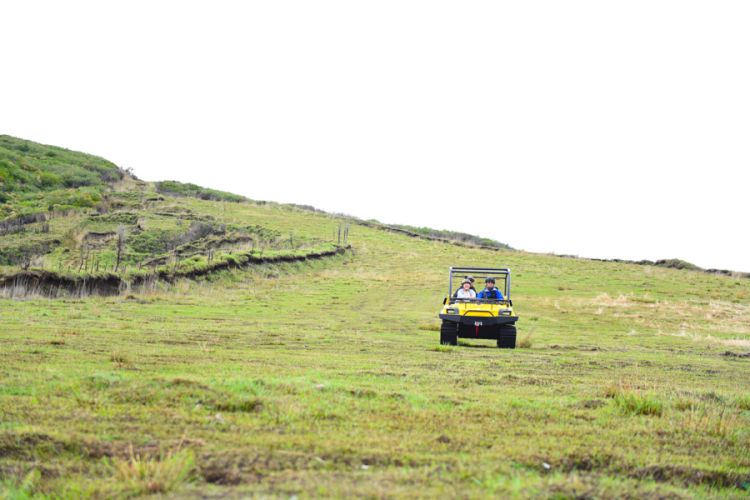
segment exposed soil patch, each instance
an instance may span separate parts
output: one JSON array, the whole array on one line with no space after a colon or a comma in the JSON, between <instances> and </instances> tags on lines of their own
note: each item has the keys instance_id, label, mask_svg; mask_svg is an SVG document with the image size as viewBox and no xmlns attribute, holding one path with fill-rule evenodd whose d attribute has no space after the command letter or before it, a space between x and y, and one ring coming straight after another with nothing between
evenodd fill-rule
<instances>
[{"instance_id":1,"label":"exposed soil patch","mask_svg":"<svg viewBox=\"0 0 750 500\"><path fill-rule=\"evenodd\" d=\"M567 473L575 471L594 472L622 475L635 479L649 479L659 482L688 486L702 485L714 487L745 489L750 482L750 475L746 474L716 470L705 470L687 466L663 464L657 464L641 467L622 463L620 458L608 455L583 455L572 455L557 464L551 462L553 470L559 470ZM541 458L539 463L548 461Z\"/></svg>"},{"instance_id":2,"label":"exposed soil patch","mask_svg":"<svg viewBox=\"0 0 750 500\"><path fill-rule=\"evenodd\" d=\"M12 246L0 248L0 264L13 265L17 265L23 268L28 268L33 260L37 257L44 255L48 253L61 244L60 239L46 239L39 241L35 241L28 243L22 243L17 246Z\"/></svg>"},{"instance_id":3,"label":"exposed soil patch","mask_svg":"<svg viewBox=\"0 0 750 500\"><path fill-rule=\"evenodd\" d=\"M104 452L108 445L97 441L81 440L68 440L56 437L42 432L24 433L17 433L7 432L0 435L0 458L7 458L34 461L67 453L94 458L100 458L104 456L111 456Z\"/></svg>"},{"instance_id":4,"label":"exposed soil patch","mask_svg":"<svg viewBox=\"0 0 750 500\"><path fill-rule=\"evenodd\" d=\"M586 400L581 402L580 405L581 407L589 409L596 409L606 405L604 401L596 399L592 399L590 400Z\"/></svg>"},{"instance_id":5,"label":"exposed soil patch","mask_svg":"<svg viewBox=\"0 0 750 500\"><path fill-rule=\"evenodd\" d=\"M726 351L721 354L721 355L726 357L737 358L750 358L750 352L740 353L730 351Z\"/></svg>"},{"instance_id":6,"label":"exposed soil patch","mask_svg":"<svg viewBox=\"0 0 750 500\"><path fill-rule=\"evenodd\" d=\"M8 276L0 278L0 289L11 297L20 297L37 295L55 297L65 294L74 296L99 295L105 296L116 295L126 288L126 284L118 275L110 274L91 276L68 276L49 271L34 270L32 271L24 271Z\"/></svg>"},{"instance_id":7,"label":"exposed soil patch","mask_svg":"<svg viewBox=\"0 0 750 500\"><path fill-rule=\"evenodd\" d=\"M129 282L114 274L74 276L68 276L49 271L40 270L24 271L0 278L0 292L11 297L41 296L56 297L63 295L71 295L77 297L92 295L110 296L119 294L129 287L138 287L158 281L173 282L178 279L193 279L220 271L241 268L254 265L300 262L316 260L343 254L352 248L348 247L338 247L332 250L299 255L295 254L270 256L261 257L249 254L241 255L239 260L218 262L206 267L187 271L175 271L161 270L150 274L137 276Z\"/></svg>"},{"instance_id":8,"label":"exposed soil patch","mask_svg":"<svg viewBox=\"0 0 750 500\"><path fill-rule=\"evenodd\" d=\"M41 222L46 222L49 218L48 214L44 213L35 213L33 214L27 214L12 218L0 221L0 236L11 233L21 231L25 225Z\"/></svg>"},{"instance_id":9,"label":"exposed soil patch","mask_svg":"<svg viewBox=\"0 0 750 500\"><path fill-rule=\"evenodd\" d=\"M685 466L665 465L653 465L637 469L627 474L631 477L638 479L642 479L646 478L661 482L669 482L682 484L687 486L698 485L703 485L726 488L731 487L742 489L746 488L750 481L750 475L723 471L705 470Z\"/></svg>"},{"instance_id":10,"label":"exposed soil patch","mask_svg":"<svg viewBox=\"0 0 750 500\"><path fill-rule=\"evenodd\" d=\"M185 278L192 279L211 274L212 273L225 270L242 268L247 266L280 263L302 262L310 260L316 260L343 254L352 247L349 246L345 247L338 247L334 250L319 252L314 252L302 255L282 255L261 257L250 254L246 254L242 256L240 261L226 261L218 262L204 268L196 269L188 271L179 271L175 272L164 270L159 271L150 275L137 277L131 282L131 286L137 286L151 282L156 279L168 282L172 282L177 279Z\"/></svg>"},{"instance_id":11,"label":"exposed soil patch","mask_svg":"<svg viewBox=\"0 0 750 500\"><path fill-rule=\"evenodd\" d=\"M252 452L229 451L221 453L212 453L201 455L199 462L199 473L207 483L230 485L257 482L270 473L286 470L297 470L309 468L311 457L298 453L283 453L263 454Z\"/></svg>"}]
</instances>

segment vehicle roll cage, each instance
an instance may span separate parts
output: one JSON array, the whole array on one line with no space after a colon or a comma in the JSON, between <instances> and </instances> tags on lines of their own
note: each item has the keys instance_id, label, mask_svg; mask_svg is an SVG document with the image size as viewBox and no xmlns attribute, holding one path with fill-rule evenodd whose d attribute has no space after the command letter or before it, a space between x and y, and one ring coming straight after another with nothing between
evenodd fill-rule
<instances>
[{"instance_id":1,"label":"vehicle roll cage","mask_svg":"<svg viewBox=\"0 0 750 500\"><path fill-rule=\"evenodd\" d=\"M505 301L510 301L511 272L509 268L491 268L469 267L449 267L449 281L448 298L453 302L459 300L466 301L490 303L497 302L505 302L494 299L458 299L453 297L453 280L454 276L459 277L462 279L466 276L474 276L476 282L483 281L486 277L490 276L498 280L504 280L504 293Z\"/></svg>"}]
</instances>

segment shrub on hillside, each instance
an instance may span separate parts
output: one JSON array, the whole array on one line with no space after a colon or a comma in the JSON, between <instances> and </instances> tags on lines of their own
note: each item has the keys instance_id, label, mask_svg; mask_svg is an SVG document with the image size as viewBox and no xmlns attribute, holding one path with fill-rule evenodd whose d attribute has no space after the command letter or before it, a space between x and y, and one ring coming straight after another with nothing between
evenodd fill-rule
<instances>
[{"instance_id":1,"label":"shrub on hillside","mask_svg":"<svg viewBox=\"0 0 750 500\"><path fill-rule=\"evenodd\" d=\"M24 197L25 200L37 200L36 205L41 205L49 211L55 211L64 210L72 208L88 208L96 206L102 200L102 194L98 187L84 187L76 189L61 189Z\"/></svg>"},{"instance_id":2,"label":"shrub on hillside","mask_svg":"<svg viewBox=\"0 0 750 500\"><path fill-rule=\"evenodd\" d=\"M43 189L53 188L58 186L62 183L62 179L57 175L51 172L41 172L39 175L39 184Z\"/></svg>"},{"instance_id":3,"label":"shrub on hillside","mask_svg":"<svg viewBox=\"0 0 750 500\"><path fill-rule=\"evenodd\" d=\"M702 270L699 266L683 260L679 259L663 259L657 260L654 264L657 266L661 267L677 269L698 270Z\"/></svg>"},{"instance_id":4,"label":"shrub on hillside","mask_svg":"<svg viewBox=\"0 0 750 500\"><path fill-rule=\"evenodd\" d=\"M175 235L174 231L155 229L153 230L145 231L135 235L130 238L128 243L131 249L138 253L146 255L154 255L166 252L171 248Z\"/></svg>"},{"instance_id":5,"label":"shrub on hillside","mask_svg":"<svg viewBox=\"0 0 750 500\"><path fill-rule=\"evenodd\" d=\"M176 181L161 181L156 183L157 192L174 196L182 196L193 197L205 200L216 201L220 201L239 202L246 201L245 197L231 193L202 187L191 183L183 183Z\"/></svg>"},{"instance_id":6,"label":"shrub on hillside","mask_svg":"<svg viewBox=\"0 0 750 500\"><path fill-rule=\"evenodd\" d=\"M431 238L455 241L480 246L484 246L501 249L512 249L509 245L495 240L461 232L446 230L439 230L426 227L417 227L405 225L393 225L393 227L419 235Z\"/></svg>"},{"instance_id":7,"label":"shrub on hillside","mask_svg":"<svg viewBox=\"0 0 750 500\"><path fill-rule=\"evenodd\" d=\"M124 174L117 166L101 158L60 148L30 142L8 136L0 135L0 190L25 192L53 190L63 188L75 188L83 186L100 186L120 179Z\"/></svg>"}]
</instances>

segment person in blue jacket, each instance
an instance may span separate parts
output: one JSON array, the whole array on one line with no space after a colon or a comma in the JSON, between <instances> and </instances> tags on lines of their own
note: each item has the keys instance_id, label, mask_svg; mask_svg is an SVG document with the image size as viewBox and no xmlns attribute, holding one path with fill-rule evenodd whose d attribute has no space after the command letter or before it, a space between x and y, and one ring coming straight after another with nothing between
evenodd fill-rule
<instances>
[{"instance_id":1,"label":"person in blue jacket","mask_svg":"<svg viewBox=\"0 0 750 500\"><path fill-rule=\"evenodd\" d=\"M487 277L485 281L485 289L478 293L477 296L478 299L492 299L503 300L504 298L500 290L495 287L495 279L491 277Z\"/></svg>"}]
</instances>

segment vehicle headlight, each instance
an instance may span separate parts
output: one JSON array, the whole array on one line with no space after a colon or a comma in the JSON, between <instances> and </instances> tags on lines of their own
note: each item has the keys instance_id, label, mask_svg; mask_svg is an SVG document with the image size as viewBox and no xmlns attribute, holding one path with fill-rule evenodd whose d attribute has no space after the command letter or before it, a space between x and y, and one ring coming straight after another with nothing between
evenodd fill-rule
<instances>
[{"instance_id":1,"label":"vehicle headlight","mask_svg":"<svg viewBox=\"0 0 750 500\"><path fill-rule=\"evenodd\" d=\"M450 308L446 309L447 314L458 314L458 309L454 308Z\"/></svg>"}]
</instances>

